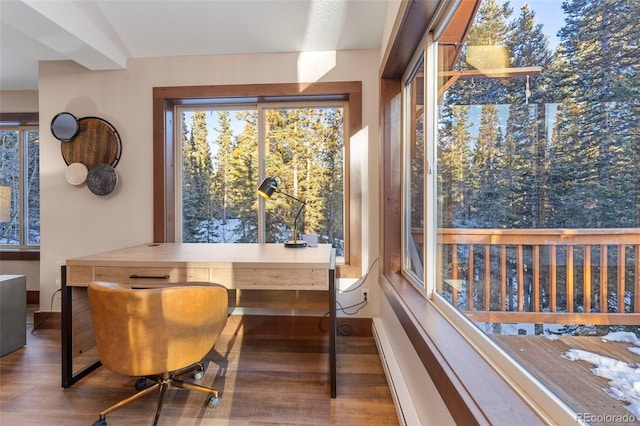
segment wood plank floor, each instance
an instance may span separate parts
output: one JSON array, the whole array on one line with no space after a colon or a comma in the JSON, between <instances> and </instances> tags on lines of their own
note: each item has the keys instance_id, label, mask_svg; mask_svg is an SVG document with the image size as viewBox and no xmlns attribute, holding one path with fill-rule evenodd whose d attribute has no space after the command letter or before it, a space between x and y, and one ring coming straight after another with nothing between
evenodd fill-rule
<instances>
[{"instance_id":1,"label":"wood plank floor","mask_svg":"<svg viewBox=\"0 0 640 426\"><path fill-rule=\"evenodd\" d=\"M574 336L563 336L553 341L543 336L534 336L492 335L491 338L573 409L578 413L598 415L619 416L623 418L631 413L625 408L626 403L613 398L604 391L609 387L607 379L595 375L591 370L595 367L586 361L571 361L561 356L570 349L579 349L619 360L634 366L640 362L640 357L627 349L631 344L611 341L604 342L600 337ZM604 425L611 424L594 422L593 425Z\"/></svg>"},{"instance_id":2,"label":"wood plank floor","mask_svg":"<svg viewBox=\"0 0 640 426\"><path fill-rule=\"evenodd\" d=\"M167 393L159 425L230 425L263 424L296 425L302 424L369 425L397 425L398 421L391 395L370 329L367 336L357 337L364 333L338 337L338 398L329 397L328 356L328 334L319 330L317 318L297 318L242 316L232 316L215 347L205 359L206 371L201 383L221 391L221 404L215 408L208 408L205 394L173 388ZM37 330L31 335L32 321L28 319L27 346L0 359L0 425L88 425L97 419L100 410L134 393L134 378L117 375L102 367L67 390L60 387L60 332L56 330ZM140 424L151 424L155 411L156 393L146 396L109 414L107 419L109 426Z\"/></svg>"}]
</instances>

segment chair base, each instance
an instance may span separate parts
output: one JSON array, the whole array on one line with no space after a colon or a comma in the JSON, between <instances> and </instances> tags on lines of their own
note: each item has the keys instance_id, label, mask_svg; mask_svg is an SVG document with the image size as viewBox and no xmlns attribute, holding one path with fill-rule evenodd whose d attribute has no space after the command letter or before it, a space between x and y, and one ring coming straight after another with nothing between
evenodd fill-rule
<instances>
[{"instance_id":1,"label":"chair base","mask_svg":"<svg viewBox=\"0 0 640 426\"><path fill-rule=\"evenodd\" d=\"M136 387L139 391L131 396L120 401L107 408L99 413L99 419L94 422L92 426L107 426L106 415L123 406L142 397L158 388L159 393L153 425L157 425L164 401L165 392L170 386L202 392L212 395L209 400L208 406L212 408L218 405L220 399L218 390L188 382L181 380L181 377L195 371L203 371L203 365L200 363L175 372L169 373L164 373L158 376L149 376L139 380L136 383ZM157 382L146 387L146 379L148 378ZM145 383L144 388L139 383Z\"/></svg>"}]
</instances>

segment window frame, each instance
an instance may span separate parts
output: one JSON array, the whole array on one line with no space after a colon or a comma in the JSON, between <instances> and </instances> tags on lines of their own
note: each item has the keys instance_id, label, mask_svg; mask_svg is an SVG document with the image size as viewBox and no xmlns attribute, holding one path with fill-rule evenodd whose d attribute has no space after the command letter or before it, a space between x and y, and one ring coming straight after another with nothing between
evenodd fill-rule
<instances>
[{"instance_id":1,"label":"window frame","mask_svg":"<svg viewBox=\"0 0 640 426\"><path fill-rule=\"evenodd\" d=\"M348 263L337 267L337 277L361 277L362 241L362 227L360 221L362 210L362 190L358 184L361 180L361 165L353 160L349 153L352 148L351 141L362 128L362 82L358 81L341 82L291 83L234 85L153 87L153 239L155 243L176 242L175 211L176 189L175 176L175 139L174 124L176 107L180 105L197 105L208 104L215 105L215 98L232 98L238 101L254 100L258 102L274 102L292 99L300 101L311 100L341 100L346 102L344 110L344 119L348 124L344 135L346 167L349 173L345 178L345 216L345 245L349 258Z\"/></svg>"},{"instance_id":2,"label":"window frame","mask_svg":"<svg viewBox=\"0 0 640 426\"><path fill-rule=\"evenodd\" d=\"M404 275L421 293L426 294L427 290L427 278L428 271L426 262L428 250L426 249L428 217L424 213L427 207L428 195L427 179L424 179L423 192L423 236L422 277L412 269L411 249L409 245L413 243L411 224L411 156L412 146L415 142L415 130L414 97L415 92L413 88L414 78L418 73L420 68L426 69L426 54L424 49L417 49L402 79L402 120L403 124L402 141L402 216L402 270ZM427 142L427 120L428 116L426 106L427 99L423 96L423 101L425 107L424 116L424 159L423 170L428 171ZM427 77L426 72L424 76L426 84ZM425 46L423 41L420 46Z\"/></svg>"},{"instance_id":3,"label":"window frame","mask_svg":"<svg viewBox=\"0 0 640 426\"><path fill-rule=\"evenodd\" d=\"M223 99L213 104L175 105L174 117L181 117L184 111L206 111L210 110L225 111L251 110L256 112L258 123L257 131L258 177L256 184L264 177L265 173L266 156L265 111L277 109L299 109L332 108L341 109L344 117L348 107L348 102L344 100L313 100L301 101L294 99L290 101L284 100L279 100L271 102L257 101L252 100L243 102L238 102L234 100L227 102ZM176 167L176 173L175 186L176 200L174 208L176 242L182 242L182 187L182 167ZM343 151L344 159L343 206L345 222L349 215L349 205L347 201L349 196L349 188L347 176L349 176L349 144L346 137L348 124L346 118L342 124ZM258 243L266 243L266 204L263 198L256 196L258 202ZM337 256L338 265L348 263L349 245L349 238L344 239L344 251L347 256ZM174 140L179 144L182 140L182 126L176 124ZM175 164L182 164L183 158L181 149L175 149ZM347 237L349 228L347 223L343 223L343 233Z\"/></svg>"},{"instance_id":4,"label":"window frame","mask_svg":"<svg viewBox=\"0 0 640 426\"><path fill-rule=\"evenodd\" d=\"M21 194L20 211L20 239L21 243L18 245L0 245L0 259L5 260L39 260L40 254L40 245L33 245L25 244L25 237L24 224L26 221L24 217L25 211L24 207L26 203L26 188L22 183L26 159L24 157L25 150L24 143L23 132L29 130L39 130L39 114L36 112L26 112L24 113L0 113L0 127L4 130L18 130L20 133L20 154L22 159L20 169L20 190Z\"/></svg>"}]
</instances>

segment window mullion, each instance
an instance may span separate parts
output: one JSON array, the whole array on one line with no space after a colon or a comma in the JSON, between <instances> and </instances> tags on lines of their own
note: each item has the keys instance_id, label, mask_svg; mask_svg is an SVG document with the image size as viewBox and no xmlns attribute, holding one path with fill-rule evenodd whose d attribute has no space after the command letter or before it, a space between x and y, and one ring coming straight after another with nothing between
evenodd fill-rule
<instances>
[{"instance_id":1,"label":"window mullion","mask_svg":"<svg viewBox=\"0 0 640 426\"><path fill-rule=\"evenodd\" d=\"M18 158L20 159L18 190L18 203L20 212L18 216L19 224L19 244L22 248L27 245L28 239L26 221L25 219L28 214L28 198L27 194L28 186L24 183L27 176L28 165L28 161L26 153L27 149L28 138L27 133L24 128L19 128Z\"/></svg>"},{"instance_id":2,"label":"window mullion","mask_svg":"<svg viewBox=\"0 0 640 426\"><path fill-rule=\"evenodd\" d=\"M424 187L425 198L424 209L425 224L424 245L424 270L425 290L426 296L431 297L436 289L436 280L438 276L437 265L437 255L438 251L437 236L437 170L436 150L437 132L437 46L433 41L433 35L429 33L424 45L425 54L424 59L425 78L424 89L425 125L425 163L424 168L425 172Z\"/></svg>"},{"instance_id":3,"label":"window mullion","mask_svg":"<svg viewBox=\"0 0 640 426\"><path fill-rule=\"evenodd\" d=\"M258 152L258 170L259 182L265 177L266 171L266 142L265 138L266 132L264 127L265 123L265 110L262 104L258 104L257 107L258 114L257 115ZM266 243L266 202L262 197L258 197L258 243Z\"/></svg>"},{"instance_id":4,"label":"window mullion","mask_svg":"<svg viewBox=\"0 0 640 426\"><path fill-rule=\"evenodd\" d=\"M173 115L175 123L174 128L174 139L176 142L173 154L174 160L174 174L175 178L173 188L174 197L175 201L173 205L173 216L174 241L178 243L183 242L183 217L182 213L183 209L183 191L182 187L183 175L182 167L183 161L183 145L182 120L183 108L177 107Z\"/></svg>"}]
</instances>

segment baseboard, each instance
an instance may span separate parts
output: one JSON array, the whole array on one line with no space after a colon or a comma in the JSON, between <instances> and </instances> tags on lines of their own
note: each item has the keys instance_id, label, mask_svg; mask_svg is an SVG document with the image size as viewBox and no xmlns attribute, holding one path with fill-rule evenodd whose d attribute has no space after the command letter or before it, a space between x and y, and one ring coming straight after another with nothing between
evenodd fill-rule
<instances>
[{"instance_id":1,"label":"baseboard","mask_svg":"<svg viewBox=\"0 0 640 426\"><path fill-rule=\"evenodd\" d=\"M61 329L61 312L53 311L35 311L33 314L34 330L41 329Z\"/></svg>"},{"instance_id":2,"label":"baseboard","mask_svg":"<svg viewBox=\"0 0 640 426\"><path fill-rule=\"evenodd\" d=\"M30 304L37 305L40 303L40 293L39 291L27 290L26 300L28 305Z\"/></svg>"},{"instance_id":3,"label":"baseboard","mask_svg":"<svg viewBox=\"0 0 640 426\"><path fill-rule=\"evenodd\" d=\"M372 327L372 331L385 373L392 395L398 416L399 423L402 425L408 425L412 426L421 424L420 419L417 413L413 400L404 380L398 361L394 353L382 322L379 318L373 318Z\"/></svg>"}]
</instances>

